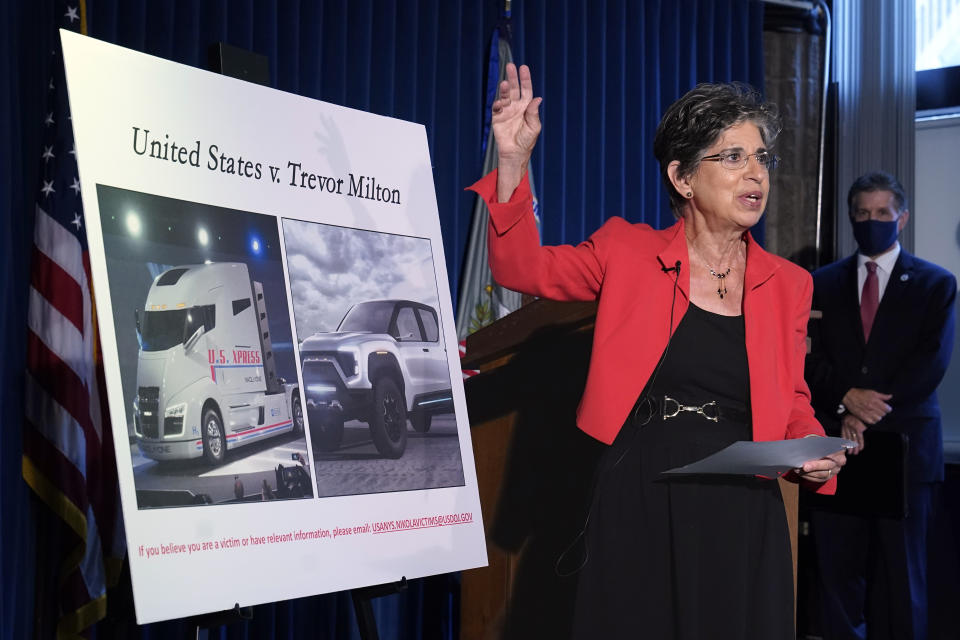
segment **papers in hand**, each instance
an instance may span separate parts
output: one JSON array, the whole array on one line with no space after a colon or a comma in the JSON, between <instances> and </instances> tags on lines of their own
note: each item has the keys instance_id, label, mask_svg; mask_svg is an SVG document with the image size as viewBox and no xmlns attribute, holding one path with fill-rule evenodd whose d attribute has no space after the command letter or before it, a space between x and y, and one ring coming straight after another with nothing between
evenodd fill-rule
<instances>
[{"instance_id":1,"label":"papers in hand","mask_svg":"<svg viewBox=\"0 0 960 640\"><path fill-rule=\"evenodd\" d=\"M689 475L712 474L761 476L772 478L777 477L791 470L799 468L807 461L821 458L841 450L856 447L855 443L845 439L836 437L809 437L794 439L762 442L738 441L718 452L693 463L665 471L664 474L679 475Z\"/></svg>"}]
</instances>

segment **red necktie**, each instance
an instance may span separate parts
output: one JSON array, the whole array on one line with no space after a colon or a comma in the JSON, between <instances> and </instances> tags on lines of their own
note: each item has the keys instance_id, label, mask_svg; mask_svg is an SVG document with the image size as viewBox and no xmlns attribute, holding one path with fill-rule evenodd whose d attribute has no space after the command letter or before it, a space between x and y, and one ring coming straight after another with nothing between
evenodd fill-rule
<instances>
[{"instance_id":1,"label":"red necktie","mask_svg":"<svg viewBox=\"0 0 960 640\"><path fill-rule=\"evenodd\" d=\"M867 270L867 275L862 289L860 311L861 318L865 342L868 341L879 303L879 296L878 277L876 272L877 266L876 262L869 261L865 263Z\"/></svg>"}]
</instances>

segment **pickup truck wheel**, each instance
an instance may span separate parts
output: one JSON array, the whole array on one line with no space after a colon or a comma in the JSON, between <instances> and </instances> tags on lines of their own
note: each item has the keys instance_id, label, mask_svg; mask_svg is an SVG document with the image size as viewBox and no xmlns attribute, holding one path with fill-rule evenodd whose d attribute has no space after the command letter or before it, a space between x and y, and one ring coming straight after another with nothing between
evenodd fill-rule
<instances>
[{"instance_id":1,"label":"pickup truck wheel","mask_svg":"<svg viewBox=\"0 0 960 640\"><path fill-rule=\"evenodd\" d=\"M203 454L205 459L212 464L217 465L221 464L224 460L226 452L226 440L222 423L219 415L214 409L210 408L203 415L202 439L203 441Z\"/></svg>"},{"instance_id":2,"label":"pickup truck wheel","mask_svg":"<svg viewBox=\"0 0 960 640\"><path fill-rule=\"evenodd\" d=\"M302 434L304 431L304 421L302 405L299 395L296 393L293 397L292 408L293 428L293 432L297 434Z\"/></svg>"},{"instance_id":3,"label":"pickup truck wheel","mask_svg":"<svg viewBox=\"0 0 960 640\"><path fill-rule=\"evenodd\" d=\"M337 450L340 446L342 440L344 429L344 419L335 415L325 415L318 412L311 412L309 416L311 441L312 445L317 451L328 452Z\"/></svg>"},{"instance_id":4,"label":"pickup truck wheel","mask_svg":"<svg viewBox=\"0 0 960 640\"><path fill-rule=\"evenodd\" d=\"M421 411L418 411L410 414L410 421L413 429L419 433L427 433L431 427L432 415Z\"/></svg>"},{"instance_id":5,"label":"pickup truck wheel","mask_svg":"<svg viewBox=\"0 0 960 640\"><path fill-rule=\"evenodd\" d=\"M405 450L407 439L405 400L394 380L387 378L383 378L374 386L374 404L369 425L373 441L379 453L385 457L395 459L401 457Z\"/></svg>"}]
</instances>

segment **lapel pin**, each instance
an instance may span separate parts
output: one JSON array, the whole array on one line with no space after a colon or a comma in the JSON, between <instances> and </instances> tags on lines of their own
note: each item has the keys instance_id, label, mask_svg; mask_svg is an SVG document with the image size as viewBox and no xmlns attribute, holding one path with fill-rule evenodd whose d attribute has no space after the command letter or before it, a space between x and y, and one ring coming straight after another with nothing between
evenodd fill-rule
<instances>
[{"instance_id":1,"label":"lapel pin","mask_svg":"<svg viewBox=\"0 0 960 640\"><path fill-rule=\"evenodd\" d=\"M905 282L909 280L909 275L907 274L903 274L900 276L900 280L903 282Z\"/></svg>"}]
</instances>

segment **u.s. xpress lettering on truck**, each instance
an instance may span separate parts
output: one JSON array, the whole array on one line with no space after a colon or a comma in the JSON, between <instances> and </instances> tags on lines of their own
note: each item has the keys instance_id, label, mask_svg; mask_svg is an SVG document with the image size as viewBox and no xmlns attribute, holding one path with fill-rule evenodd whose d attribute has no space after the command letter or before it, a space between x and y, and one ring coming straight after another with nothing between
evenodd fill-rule
<instances>
[{"instance_id":1,"label":"u.s. xpress lettering on truck","mask_svg":"<svg viewBox=\"0 0 960 640\"><path fill-rule=\"evenodd\" d=\"M143 455L158 460L204 457L213 464L221 463L229 449L288 431L303 431L303 416L299 388L277 377L262 284L251 279L245 263L215 263L174 267L160 274L150 287L142 312L137 313L137 331L140 344L134 412L134 432Z\"/></svg>"}]
</instances>

